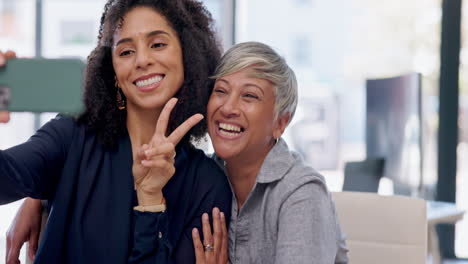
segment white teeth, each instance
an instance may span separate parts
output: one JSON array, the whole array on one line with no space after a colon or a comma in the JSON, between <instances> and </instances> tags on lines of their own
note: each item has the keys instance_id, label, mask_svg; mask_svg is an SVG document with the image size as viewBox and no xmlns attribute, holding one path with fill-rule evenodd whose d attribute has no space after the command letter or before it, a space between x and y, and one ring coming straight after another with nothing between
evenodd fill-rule
<instances>
[{"instance_id":1,"label":"white teeth","mask_svg":"<svg viewBox=\"0 0 468 264\"><path fill-rule=\"evenodd\" d=\"M155 83L159 82L164 78L160 75L158 75L151 78L145 80L137 81L136 84L137 87L142 87L154 84Z\"/></svg>"},{"instance_id":2,"label":"white teeth","mask_svg":"<svg viewBox=\"0 0 468 264\"><path fill-rule=\"evenodd\" d=\"M237 132L241 132L241 128L238 126L233 125L224 123L219 123L219 127L224 130Z\"/></svg>"},{"instance_id":3,"label":"white teeth","mask_svg":"<svg viewBox=\"0 0 468 264\"><path fill-rule=\"evenodd\" d=\"M222 130L220 130L220 133L231 137L237 136L239 133L233 133Z\"/></svg>"}]
</instances>

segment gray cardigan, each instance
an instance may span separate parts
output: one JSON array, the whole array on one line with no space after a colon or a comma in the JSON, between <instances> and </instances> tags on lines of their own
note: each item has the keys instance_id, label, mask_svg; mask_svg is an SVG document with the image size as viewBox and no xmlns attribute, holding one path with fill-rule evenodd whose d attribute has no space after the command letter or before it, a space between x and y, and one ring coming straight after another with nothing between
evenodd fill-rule
<instances>
[{"instance_id":1,"label":"gray cardigan","mask_svg":"<svg viewBox=\"0 0 468 264\"><path fill-rule=\"evenodd\" d=\"M325 183L324 177L311 168L305 165L298 154L290 151L285 141L280 139L267 156L257 177L256 182L243 207L239 211L236 199L233 194L230 225L229 230L229 258L231 263L312 263L323 264L348 262L345 241L340 229L333 201Z\"/></svg>"}]
</instances>

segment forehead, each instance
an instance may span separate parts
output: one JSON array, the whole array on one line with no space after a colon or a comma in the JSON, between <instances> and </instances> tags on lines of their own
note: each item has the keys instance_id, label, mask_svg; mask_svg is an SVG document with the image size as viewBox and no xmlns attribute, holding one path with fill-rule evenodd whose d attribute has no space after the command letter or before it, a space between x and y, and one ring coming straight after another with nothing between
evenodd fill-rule
<instances>
[{"instance_id":1,"label":"forehead","mask_svg":"<svg viewBox=\"0 0 468 264\"><path fill-rule=\"evenodd\" d=\"M144 34L156 30L161 30L171 34L176 35L176 33L169 23L166 18L159 13L155 9L148 7L135 7L129 11L124 15L123 20L121 26L116 29L114 35L114 41L120 38L131 37L135 35Z\"/></svg>"},{"instance_id":2,"label":"forehead","mask_svg":"<svg viewBox=\"0 0 468 264\"><path fill-rule=\"evenodd\" d=\"M248 67L233 73L228 74L220 77L217 81L225 82L233 86L242 86L255 85L265 90L269 90L273 91L273 83L266 79L259 77L259 72L252 67Z\"/></svg>"}]
</instances>

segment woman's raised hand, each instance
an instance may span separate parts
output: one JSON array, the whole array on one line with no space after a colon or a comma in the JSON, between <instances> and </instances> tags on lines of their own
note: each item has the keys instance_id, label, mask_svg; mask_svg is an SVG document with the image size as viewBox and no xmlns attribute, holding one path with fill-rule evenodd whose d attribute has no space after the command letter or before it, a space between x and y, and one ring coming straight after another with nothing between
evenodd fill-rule
<instances>
[{"instance_id":1,"label":"woman's raised hand","mask_svg":"<svg viewBox=\"0 0 468 264\"><path fill-rule=\"evenodd\" d=\"M9 112L4 111L0 111L0 123L6 123L10 120L10 116Z\"/></svg>"},{"instance_id":2,"label":"woman's raised hand","mask_svg":"<svg viewBox=\"0 0 468 264\"><path fill-rule=\"evenodd\" d=\"M136 162L134 162L133 173L138 196L139 205L153 205L160 204L162 200L162 189L175 173L174 160L176 154L175 147L190 129L203 119L203 115L199 114L193 115L173 131L170 135L166 136L167 128L171 112L177 103L177 98L171 98L164 107L158 119L154 135L149 143L142 146L138 152Z\"/></svg>"},{"instance_id":3,"label":"woman's raised hand","mask_svg":"<svg viewBox=\"0 0 468 264\"><path fill-rule=\"evenodd\" d=\"M213 233L211 230L208 214L204 213L202 216L202 226L204 239L202 244L199 232L196 228L193 228L192 235L196 259L196 264L226 264L228 261L228 249L226 221L224 214L219 209L215 207L212 212L213 220Z\"/></svg>"},{"instance_id":4,"label":"woman's raised hand","mask_svg":"<svg viewBox=\"0 0 468 264\"><path fill-rule=\"evenodd\" d=\"M11 59L16 57L16 53L13 51L9 50L5 52L0 51L0 67L3 67L6 63L8 59ZM0 111L0 123L6 123L10 120L10 116L9 112L4 111Z\"/></svg>"},{"instance_id":5,"label":"woman's raised hand","mask_svg":"<svg viewBox=\"0 0 468 264\"><path fill-rule=\"evenodd\" d=\"M1 67L5 65L8 59L16 58L16 54L15 52L11 50L8 50L5 52L0 51L0 67Z\"/></svg>"}]
</instances>

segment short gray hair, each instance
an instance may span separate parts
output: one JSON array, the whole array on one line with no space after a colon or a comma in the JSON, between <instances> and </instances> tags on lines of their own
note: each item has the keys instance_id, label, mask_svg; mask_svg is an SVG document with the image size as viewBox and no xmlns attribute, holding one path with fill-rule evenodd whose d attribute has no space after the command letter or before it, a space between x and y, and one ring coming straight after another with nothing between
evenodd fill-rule
<instances>
[{"instance_id":1,"label":"short gray hair","mask_svg":"<svg viewBox=\"0 0 468 264\"><path fill-rule=\"evenodd\" d=\"M252 70L252 77L264 79L273 83L275 99L275 119L280 116L286 113L290 114L289 123L294 115L298 101L298 92L296 76L292 69L288 65L283 57L282 57L268 45L258 42L243 42L235 45L228 50L223 56L220 63L216 69L213 79L217 79L230 74L235 73L249 67L254 66Z\"/></svg>"}]
</instances>

